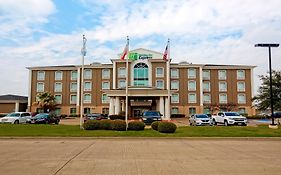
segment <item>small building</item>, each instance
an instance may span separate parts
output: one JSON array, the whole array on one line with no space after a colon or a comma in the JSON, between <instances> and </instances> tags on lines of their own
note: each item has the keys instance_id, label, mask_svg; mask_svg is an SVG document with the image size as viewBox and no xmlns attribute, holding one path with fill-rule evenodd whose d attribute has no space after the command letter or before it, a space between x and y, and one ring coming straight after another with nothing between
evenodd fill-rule
<instances>
[{"instance_id":1,"label":"small building","mask_svg":"<svg viewBox=\"0 0 281 175\"><path fill-rule=\"evenodd\" d=\"M13 112L23 112L27 111L27 109L28 97L24 96L12 95L1 95L0 98L0 114L5 114Z\"/></svg>"}]
</instances>

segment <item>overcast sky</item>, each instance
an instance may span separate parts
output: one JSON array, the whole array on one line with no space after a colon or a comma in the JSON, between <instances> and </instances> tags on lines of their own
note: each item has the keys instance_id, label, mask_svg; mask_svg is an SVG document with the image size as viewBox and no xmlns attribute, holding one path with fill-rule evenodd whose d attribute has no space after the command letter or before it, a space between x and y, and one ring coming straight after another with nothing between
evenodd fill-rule
<instances>
[{"instance_id":1,"label":"overcast sky","mask_svg":"<svg viewBox=\"0 0 281 175\"><path fill-rule=\"evenodd\" d=\"M173 62L185 61L195 63L255 65L255 89L257 89L259 82L257 75L264 74L268 71L268 50L264 48L255 48L254 43L281 43L281 0L172 0L67 0L0 0L0 95L9 94L28 95L28 71L25 67L39 66L81 64L82 35L85 34L88 40L87 45L87 55L84 60L86 64L94 62L110 63L109 58L116 58L118 53L122 52L126 42L126 35L130 36L130 49L135 49L140 47L163 52L169 37L171 41L171 57ZM273 69L281 70L281 47L272 49L272 63Z\"/></svg>"}]
</instances>

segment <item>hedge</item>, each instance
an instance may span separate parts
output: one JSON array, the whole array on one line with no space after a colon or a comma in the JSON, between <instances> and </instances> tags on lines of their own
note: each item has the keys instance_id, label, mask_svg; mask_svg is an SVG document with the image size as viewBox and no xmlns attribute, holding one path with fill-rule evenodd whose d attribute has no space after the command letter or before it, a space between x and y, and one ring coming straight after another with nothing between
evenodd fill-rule
<instances>
[{"instance_id":1,"label":"hedge","mask_svg":"<svg viewBox=\"0 0 281 175\"><path fill-rule=\"evenodd\" d=\"M184 118L185 116L185 114L171 114L171 118Z\"/></svg>"},{"instance_id":2,"label":"hedge","mask_svg":"<svg viewBox=\"0 0 281 175\"><path fill-rule=\"evenodd\" d=\"M144 130L145 126L144 122L140 121L131 121L133 122L129 122L128 125L128 130L134 130L139 131L140 130Z\"/></svg>"},{"instance_id":3,"label":"hedge","mask_svg":"<svg viewBox=\"0 0 281 175\"><path fill-rule=\"evenodd\" d=\"M106 119L102 119L104 120L100 120L100 129L109 130L113 129L112 128L112 120Z\"/></svg>"},{"instance_id":4,"label":"hedge","mask_svg":"<svg viewBox=\"0 0 281 175\"><path fill-rule=\"evenodd\" d=\"M125 116L121 115L111 115L108 117L112 120L116 120L118 119L121 120L125 120Z\"/></svg>"},{"instance_id":5,"label":"hedge","mask_svg":"<svg viewBox=\"0 0 281 175\"><path fill-rule=\"evenodd\" d=\"M100 121L94 120L89 120L85 122L84 125L84 129L87 130L96 130L100 129Z\"/></svg>"},{"instance_id":6,"label":"hedge","mask_svg":"<svg viewBox=\"0 0 281 175\"><path fill-rule=\"evenodd\" d=\"M126 122L124 120L120 120L116 119L118 120L113 120L112 123L111 127L112 125L112 130L123 131L127 130L126 129Z\"/></svg>"},{"instance_id":7,"label":"hedge","mask_svg":"<svg viewBox=\"0 0 281 175\"><path fill-rule=\"evenodd\" d=\"M175 124L171 122L160 122L158 125L158 131L162 133L173 133L175 132L177 128L176 124Z\"/></svg>"},{"instance_id":8,"label":"hedge","mask_svg":"<svg viewBox=\"0 0 281 175\"><path fill-rule=\"evenodd\" d=\"M151 124L151 128L154 130L158 131L158 126L160 122L161 121L155 121Z\"/></svg>"}]
</instances>

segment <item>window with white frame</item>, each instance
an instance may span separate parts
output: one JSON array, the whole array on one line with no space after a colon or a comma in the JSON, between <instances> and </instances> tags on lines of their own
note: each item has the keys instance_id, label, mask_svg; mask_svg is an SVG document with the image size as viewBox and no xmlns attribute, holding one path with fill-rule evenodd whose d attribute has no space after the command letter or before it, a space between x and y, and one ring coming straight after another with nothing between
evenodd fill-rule
<instances>
[{"instance_id":1,"label":"window with white frame","mask_svg":"<svg viewBox=\"0 0 281 175\"><path fill-rule=\"evenodd\" d=\"M110 70L108 69L102 69L102 78L105 79L109 79L110 77Z\"/></svg>"},{"instance_id":2,"label":"window with white frame","mask_svg":"<svg viewBox=\"0 0 281 175\"><path fill-rule=\"evenodd\" d=\"M55 108L54 114L55 112L56 116L60 116L61 114L61 108Z\"/></svg>"},{"instance_id":3,"label":"window with white frame","mask_svg":"<svg viewBox=\"0 0 281 175\"><path fill-rule=\"evenodd\" d=\"M209 92L210 90L210 82L208 81L204 81L203 84L203 91Z\"/></svg>"},{"instance_id":4,"label":"window with white frame","mask_svg":"<svg viewBox=\"0 0 281 175\"><path fill-rule=\"evenodd\" d=\"M91 91L92 89L92 83L90 82L84 82L84 91Z\"/></svg>"},{"instance_id":5,"label":"window with white frame","mask_svg":"<svg viewBox=\"0 0 281 175\"><path fill-rule=\"evenodd\" d=\"M227 94L219 94L219 103L223 104L227 103Z\"/></svg>"},{"instance_id":6,"label":"window with white frame","mask_svg":"<svg viewBox=\"0 0 281 175\"><path fill-rule=\"evenodd\" d=\"M84 103L91 103L91 94L84 94Z\"/></svg>"},{"instance_id":7,"label":"window with white frame","mask_svg":"<svg viewBox=\"0 0 281 175\"><path fill-rule=\"evenodd\" d=\"M210 70L203 70L203 80L210 80Z\"/></svg>"},{"instance_id":8,"label":"window with white frame","mask_svg":"<svg viewBox=\"0 0 281 175\"><path fill-rule=\"evenodd\" d=\"M179 109L176 107L172 107L171 112L171 114L178 114L179 113Z\"/></svg>"},{"instance_id":9,"label":"window with white frame","mask_svg":"<svg viewBox=\"0 0 281 175\"><path fill-rule=\"evenodd\" d=\"M226 72L226 70L219 70L218 73L218 79L221 80L226 80L226 75L227 77Z\"/></svg>"},{"instance_id":10,"label":"window with white frame","mask_svg":"<svg viewBox=\"0 0 281 175\"><path fill-rule=\"evenodd\" d=\"M227 83L225 82L219 82L219 91L222 92L226 92L227 90Z\"/></svg>"},{"instance_id":11,"label":"window with white frame","mask_svg":"<svg viewBox=\"0 0 281 175\"><path fill-rule=\"evenodd\" d=\"M70 97L70 104L76 104L77 102L77 95L75 94L71 94Z\"/></svg>"},{"instance_id":12,"label":"window with white frame","mask_svg":"<svg viewBox=\"0 0 281 175\"><path fill-rule=\"evenodd\" d=\"M188 96L188 103L196 103L196 93L189 93Z\"/></svg>"},{"instance_id":13,"label":"window with white frame","mask_svg":"<svg viewBox=\"0 0 281 175\"><path fill-rule=\"evenodd\" d=\"M37 74L37 80L45 80L45 71L38 71Z\"/></svg>"},{"instance_id":14,"label":"window with white frame","mask_svg":"<svg viewBox=\"0 0 281 175\"><path fill-rule=\"evenodd\" d=\"M119 80L118 83L118 88L125 88L126 86L126 80Z\"/></svg>"},{"instance_id":15,"label":"window with white frame","mask_svg":"<svg viewBox=\"0 0 281 175\"><path fill-rule=\"evenodd\" d=\"M196 78L196 69L194 68L189 68L188 71L188 78Z\"/></svg>"},{"instance_id":16,"label":"window with white frame","mask_svg":"<svg viewBox=\"0 0 281 175\"><path fill-rule=\"evenodd\" d=\"M203 103L207 103L207 104L211 103L211 94L207 93L204 93L203 96Z\"/></svg>"},{"instance_id":17,"label":"window with white frame","mask_svg":"<svg viewBox=\"0 0 281 175\"><path fill-rule=\"evenodd\" d=\"M206 114L210 114L211 113L211 109L209 107L205 107L203 110L203 113Z\"/></svg>"},{"instance_id":18,"label":"window with white frame","mask_svg":"<svg viewBox=\"0 0 281 175\"><path fill-rule=\"evenodd\" d=\"M189 110L189 115L197 114L196 113L196 108L194 107L190 107Z\"/></svg>"},{"instance_id":19,"label":"window with white frame","mask_svg":"<svg viewBox=\"0 0 281 175\"><path fill-rule=\"evenodd\" d=\"M238 104L245 104L246 102L246 95L243 93L239 93L238 96Z\"/></svg>"},{"instance_id":20,"label":"window with white frame","mask_svg":"<svg viewBox=\"0 0 281 175\"><path fill-rule=\"evenodd\" d=\"M109 102L109 98L108 98L107 94L102 94L102 103L108 103Z\"/></svg>"},{"instance_id":21,"label":"window with white frame","mask_svg":"<svg viewBox=\"0 0 281 175\"><path fill-rule=\"evenodd\" d=\"M71 71L71 80L77 80L77 71Z\"/></svg>"},{"instance_id":22,"label":"window with white frame","mask_svg":"<svg viewBox=\"0 0 281 175\"><path fill-rule=\"evenodd\" d=\"M75 115L77 113L77 109L75 108L70 108L70 114Z\"/></svg>"},{"instance_id":23,"label":"window with white frame","mask_svg":"<svg viewBox=\"0 0 281 175\"><path fill-rule=\"evenodd\" d=\"M84 79L92 79L92 70L90 69L85 69L84 72Z\"/></svg>"},{"instance_id":24,"label":"window with white frame","mask_svg":"<svg viewBox=\"0 0 281 175\"><path fill-rule=\"evenodd\" d=\"M162 67L157 67L156 70L156 77L164 77L164 68Z\"/></svg>"},{"instance_id":25,"label":"window with white frame","mask_svg":"<svg viewBox=\"0 0 281 175\"><path fill-rule=\"evenodd\" d=\"M188 90L191 91L195 91L196 89L196 81L194 80L189 80L188 83Z\"/></svg>"},{"instance_id":26,"label":"window with white frame","mask_svg":"<svg viewBox=\"0 0 281 175\"><path fill-rule=\"evenodd\" d=\"M62 92L62 83L58 82L56 82L54 86L55 86L54 89L55 92Z\"/></svg>"},{"instance_id":27,"label":"window with white frame","mask_svg":"<svg viewBox=\"0 0 281 175\"><path fill-rule=\"evenodd\" d=\"M179 94L177 93L173 93L171 96L171 103L179 103Z\"/></svg>"},{"instance_id":28,"label":"window with white frame","mask_svg":"<svg viewBox=\"0 0 281 175\"><path fill-rule=\"evenodd\" d=\"M246 113L246 109L244 108L240 108L238 109L239 111L238 110L239 114L245 114Z\"/></svg>"},{"instance_id":29,"label":"window with white frame","mask_svg":"<svg viewBox=\"0 0 281 175\"><path fill-rule=\"evenodd\" d=\"M55 80L62 80L63 74L63 72L61 71L56 71L55 74Z\"/></svg>"},{"instance_id":30,"label":"window with white frame","mask_svg":"<svg viewBox=\"0 0 281 175\"><path fill-rule=\"evenodd\" d=\"M122 67L118 68L118 77L121 78L119 77L123 78L121 77L126 77L126 68L125 67Z\"/></svg>"},{"instance_id":31,"label":"window with white frame","mask_svg":"<svg viewBox=\"0 0 281 175\"><path fill-rule=\"evenodd\" d=\"M44 92L44 83L40 82L41 83L37 83L37 89L36 87L37 91L38 92Z\"/></svg>"},{"instance_id":32,"label":"window with white frame","mask_svg":"<svg viewBox=\"0 0 281 175\"><path fill-rule=\"evenodd\" d=\"M62 95L60 94L55 94L55 100L57 104L61 104L62 102Z\"/></svg>"},{"instance_id":33,"label":"window with white frame","mask_svg":"<svg viewBox=\"0 0 281 175\"><path fill-rule=\"evenodd\" d=\"M71 82L70 85L70 91L73 92L77 92L77 83L75 82Z\"/></svg>"},{"instance_id":34,"label":"window with white frame","mask_svg":"<svg viewBox=\"0 0 281 175\"><path fill-rule=\"evenodd\" d=\"M102 89L110 89L110 83L107 81L103 81L102 84Z\"/></svg>"},{"instance_id":35,"label":"window with white frame","mask_svg":"<svg viewBox=\"0 0 281 175\"><path fill-rule=\"evenodd\" d=\"M164 81L162 80L156 80L156 88L161 89L165 88L164 87Z\"/></svg>"},{"instance_id":36,"label":"window with white frame","mask_svg":"<svg viewBox=\"0 0 281 175\"><path fill-rule=\"evenodd\" d=\"M245 82L237 82L237 91L240 92L244 92L245 90Z\"/></svg>"},{"instance_id":37,"label":"window with white frame","mask_svg":"<svg viewBox=\"0 0 281 175\"><path fill-rule=\"evenodd\" d=\"M245 78L245 70L237 70L237 79L240 80L244 80Z\"/></svg>"},{"instance_id":38,"label":"window with white frame","mask_svg":"<svg viewBox=\"0 0 281 175\"><path fill-rule=\"evenodd\" d=\"M179 78L179 69L171 69L171 78Z\"/></svg>"},{"instance_id":39,"label":"window with white frame","mask_svg":"<svg viewBox=\"0 0 281 175\"><path fill-rule=\"evenodd\" d=\"M179 88L179 81L177 80L172 80L171 83L171 89L174 90L178 90Z\"/></svg>"}]
</instances>

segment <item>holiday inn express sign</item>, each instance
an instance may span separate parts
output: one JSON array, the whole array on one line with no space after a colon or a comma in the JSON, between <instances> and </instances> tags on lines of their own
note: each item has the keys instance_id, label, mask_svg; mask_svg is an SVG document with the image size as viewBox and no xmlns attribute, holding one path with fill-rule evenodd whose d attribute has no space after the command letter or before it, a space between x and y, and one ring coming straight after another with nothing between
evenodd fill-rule
<instances>
[{"instance_id":1,"label":"holiday inn express sign","mask_svg":"<svg viewBox=\"0 0 281 175\"><path fill-rule=\"evenodd\" d=\"M133 60L146 59L152 59L152 54L145 54L133 53L129 53L129 59Z\"/></svg>"}]
</instances>

